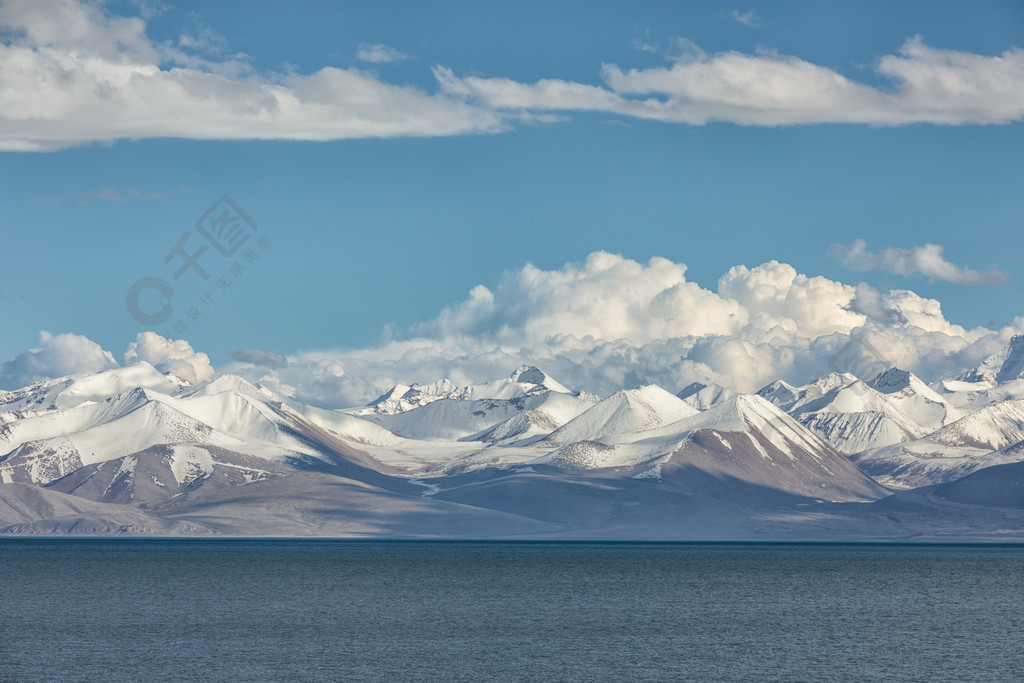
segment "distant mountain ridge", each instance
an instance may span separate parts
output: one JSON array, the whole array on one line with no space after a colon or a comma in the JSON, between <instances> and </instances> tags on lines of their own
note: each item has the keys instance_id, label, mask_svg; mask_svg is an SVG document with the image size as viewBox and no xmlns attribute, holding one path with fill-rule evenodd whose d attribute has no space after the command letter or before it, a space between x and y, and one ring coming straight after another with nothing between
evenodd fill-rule
<instances>
[{"instance_id":1,"label":"distant mountain ridge","mask_svg":"<svg viewBox=\"0 0 1024 683\"><path fill-rule=\"evenodd\" d=\"M1015 335L1007 346L987 358L977 367L963 374L959 379L968 382L984 382L992 384L1002 384L1013 380L1024 379L1024 335Z\"/></svg>"},{"instance_id":2,"label":"distant mountain ridge","mask_svg":"<svg viewBox=\"0 0 1024 683\"><path fill-rule=\"evenodd\" d=\"M570 390L535 366L523 365L504 379L463 387L445 379L427 384L397 384L367 406L335 411L306 405L229 374L195 385L141 363L89 375L45 380L0 396L0 529L15 533L204 533L399 534L437 533L540 534L648 533L658 537L703 537L698 525L725 518L734 530L769 529L782 537L815 528L815 520L835 519L896 533L871 501L889 500L893 489L945 485L986 470L1024 462L1024 337L1014 337L1008 346L959 378L928 385L908 371L892 368L868 380L837 372L800 387L776 380L752 395L715 385L694 382L676 394L656 385L625 389L604 398ZM986 521L1018 514L1001 509L983 513ZM992 477L971 478L972 495ZM1016 489L999 486L1000 501ZM940 517L945 504L930 496ZM825 518L814 516L814 507L830 511Z\"/></svg>"}]
</instances>

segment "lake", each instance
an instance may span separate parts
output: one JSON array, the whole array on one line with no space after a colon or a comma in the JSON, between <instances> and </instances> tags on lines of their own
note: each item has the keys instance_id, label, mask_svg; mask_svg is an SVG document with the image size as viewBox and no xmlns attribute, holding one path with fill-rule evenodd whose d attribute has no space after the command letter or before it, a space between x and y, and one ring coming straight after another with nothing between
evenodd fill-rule
<instances>
[{"instance_id":1,"label":"lake","mask_svg":"<svg viewBox=\"0 0 1024 683\"><path fill-rule=\"evenodd\" d=\"M1024 681L1024 546L834 544L482 542L303 540L28 539L0 539L0 571L3 577L0 631L0 680L393 680L566 680L819 681L823 680Z\"/></svg>"}]
</instances>

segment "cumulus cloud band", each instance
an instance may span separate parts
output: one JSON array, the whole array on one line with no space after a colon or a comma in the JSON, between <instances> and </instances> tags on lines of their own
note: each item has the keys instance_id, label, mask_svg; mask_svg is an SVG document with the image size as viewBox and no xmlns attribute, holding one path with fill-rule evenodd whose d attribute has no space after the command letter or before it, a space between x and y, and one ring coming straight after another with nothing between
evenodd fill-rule
<instances>
[{"instance_id":1,"label":"cumulus cloud band","mask_svg":"<svg viewBox=\"0 0 1024 683\"><path fill-rule=\"evenodd\" d=\"M956 375L1001 347L1016 330L1024 330L1024 319L1003 330L967 330L944 319L939 302L905 290L879 291L865 284L853 286L822 277L803 275L790 265L773 261L755 267L737 266L724 273L713 290L686 280L686 265L657 257L645 263L598 251L581 262L546 271L529 264L504 276L493 289L478 284L464 300L385 344L361 350L303 352L290 357L286 368L239 366L230 369L298 399L330 407L365 403L396 383L427 382L446 377L461 385L499 378L523 363L539 365L568 387L604 394L620 389L654 382L674 391L694 381L713 382L742 391L752 391L778 378L800 384L835 370L879 372L893 365L908 369L929 380Z\"/></svg>"},{"instance_id":2,"label":"cumulus cloud band","mask_svg":"<svg viewBox=\"0 0 1024 683\"><path fill-rule=\"evenodd\" d=\"M141 361L147 362L162 372L172 374L193 384L210 379L215 374L207 353L196 352L186 340L170 340L152 332L143 332L138 334L136 340L129 345L124 355L125 364Z\"/></svg>"},{"instance_id":3,"label":"cumulus cloud band","mask_svg":"<svg viewBox=\"0 0 1024 683\"><path fill-rule=\"evenodd\" d=\"M713 382L741 391L753 391L776 378L800 384L836 370L876 373L893 366L913 371L927 381L955 376L1004 346L1014 334L1024 333L1024 317L1001 330L967 329L945 320L939 302L906 290L879 291L863 283L853 286L818 276L805 276L788 264L772 261L753 267L735 266L722 275L713 290L686 280L686 265L657 257L643 263L605 252L594 252L583 261L548 270L528 264L503 276L493 288L476 285L464 300L388 342L364 349L307 351L288 356L260 349L235 349L230 354L236 362L220 369L241 375L301 401L332 408L363 404L397 383L428 382L447 377L459 385L482 383L505 375L522 364L538 365L568 387L600 394L653 382L675 392L694 381ZM42 334L42 348L25 351L2 366L0 385L12 389L41 378L116 368L113 356L83 336ZM128 346L123 362L144 361L191 382L202 382L215 374L208 357L184 340L171 340L144 331Z\"/></svg>"}]
</instances>

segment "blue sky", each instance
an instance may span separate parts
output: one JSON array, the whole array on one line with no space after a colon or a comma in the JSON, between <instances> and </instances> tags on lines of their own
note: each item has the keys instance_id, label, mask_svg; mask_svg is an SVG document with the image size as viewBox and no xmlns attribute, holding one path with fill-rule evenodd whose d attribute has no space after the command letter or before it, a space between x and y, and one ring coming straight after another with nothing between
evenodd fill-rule
<instances>
[{"instance_id":1,"label":"blue sky","mask_svg":"<svg viewBox=\"0 0 1024 683\"><path fill-rule=\"evenodd\" d=\"M493 292L528 263L554 273L601 250L645 265L653 256L686 265L685 279L713 292L729 268L780 261L804 275L877 290L906 289L940 303L945 320L970 330L982 326L1005 337L1024 304L1021 234L1024 132L1024 7L1018 3L705 3L296 3L83 4L62 0L42 19L17 2L0 2L5 41L0 73L15 96L0 105L3 249L0 253L0 361L40 345L39 331L83 335L116 356L142 331L183 338L220 368L230 363L229 349L254 348L290 355L319 350L376 348L384 338L414 336L479 284ZM173 277L164 256L222 194L233 198L271 241L226 291L215 284L233 262L209 251L203 258L214 279L202 283L191 270L175 283L175 315L159 325L143 326L126 312L126 292L141 276ZM53 52L100 58L120 104L105 110L93 85L61 89L44 82L44 57ZM200 74L177 104L173 89L111 77L125 63ZM288 121L246 118L260 103L255 87L287 87L303 104ZM353 87L398 92L346 127L333 123L358 104ZM760 70L737 85L733 68ZM191 304L203 310L197 321L181 317ZM791 74L778 83L766 79L776 67ZM943 248L942 258L920 252L927 243ZM858 239L867 243L862 252L841 252ZM885 59L907 68L896 78ZM452 332L469 336L484 322ZM701 91L700 77L719 80ZM546 79L562 90L534 87ZM39 62L23 67L26 50ZM75 60L62 68L94 68Z\"/></svg>"}]
</instances>

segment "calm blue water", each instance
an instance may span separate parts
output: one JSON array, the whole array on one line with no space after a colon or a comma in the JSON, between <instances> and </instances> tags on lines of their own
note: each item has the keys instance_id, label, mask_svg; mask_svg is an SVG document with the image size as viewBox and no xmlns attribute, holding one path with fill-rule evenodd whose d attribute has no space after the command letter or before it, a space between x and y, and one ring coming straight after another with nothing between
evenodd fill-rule
<instances>
[{"instance_id":1,"label":"calm blue water","mask_svg":"<svg viewBox=\"0 0 1024 683\"><path fill-rule=\"evenodd\" d=\"M1024 681L1024 546L768 545L290 541L95 540L0 540L0 680L460 680L681 680L818 681L823 680Z\"/></svg>"}]
</instances>

